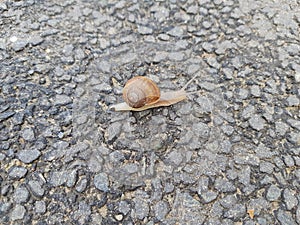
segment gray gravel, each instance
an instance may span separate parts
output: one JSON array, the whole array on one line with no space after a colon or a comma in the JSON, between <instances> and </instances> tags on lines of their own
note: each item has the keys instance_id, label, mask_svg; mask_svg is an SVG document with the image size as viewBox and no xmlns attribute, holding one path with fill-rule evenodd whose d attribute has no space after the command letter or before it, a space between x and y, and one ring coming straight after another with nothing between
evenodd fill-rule
<instances>
[{"instance_id":1,"label":"gray gravel","mask_svg":"<svg viewBox=\"0 0 300 225\"><path fill-rule=\"evenodd\" d=\"M300 168L300 87L299 1L178 0L161 1L83 1L79 0L59 1L11 1L5 0L0 3L0 224L196 224L232 225L277 224L292 225L300 224ZM188 99L168 107L161 107L139 112L113 112L108 110L111 105L122 101L122 89L128 79L136 75L147 76L154 80L163 91L181 89L192 76L199 75L187 88L188 95Z\"/></svg>"}]
</instances>

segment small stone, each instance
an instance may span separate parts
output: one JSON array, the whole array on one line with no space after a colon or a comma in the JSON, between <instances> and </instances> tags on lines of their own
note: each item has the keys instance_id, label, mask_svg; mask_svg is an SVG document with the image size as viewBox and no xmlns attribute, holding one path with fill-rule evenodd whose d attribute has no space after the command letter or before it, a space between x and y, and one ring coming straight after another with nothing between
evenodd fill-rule
<instances>
[{"instance_id":1,"label":"small stone","mask_svg":"<svg viewBox=\"0 0 300 225\"><path fill-rule=\"evenodd\" d=\"M111 68L112 66L110 62L106 60L101 60L101 61L97 63L97 68L104 73L109 73L111 72Z\"/></svg>"},{"instance_id":2,"label":"small stone","mask_svg":"<svg viewBox=\"0 0 300 225\"><path fill-rule=\"evenodd\" d=\"M205 29L209 29L212 25L212 22L208 21L203 21L203 23L202 24Z\"/></svg>"},{"instance_id":3,"label":"small stone","mask_svg":"<svg viewBox=\"0 0 300 225\"><path fill-rule=\"evenodd\" d=\"M131 174L135 173L139 171L139 168L137 164L133 163L129 163L125 165L124 164L123 169L126 174Z\"/></svg>"},{"instance_id":4,"label":"small stone","mask_svg":"<svg viewBox=\"0 0 300 225\"><path fill-rule=\"evenodd\" d=\"M166 34L159 34L158 37L160 40L166 41L170 40L170 36Z\"/></svg>"},{"instance_id":5,"label":"small stone","mask_svg":"<svg viewBox=\"0 0 300 225\"><path fill-rule=\"evenodd\" d=\"M183 50L188 48L189 44L190 43L186 40L180 40L176 42L175 49L178 50Z\"/></svg>"},{"instance_id":6,"label":"small stone","mask_svg":"<svg viewBox=\"0 0 300 225\"><path fill-rule=\"evenodd\" d=\"M202 113L206 113L208 114L212 112L214 108L214 104L212 100L205 96L200 96L196 99L196 103L199 104L200 108L200 112Z\"/></svg>"},{"instance_id":7,"label":"small stone","mask_svg":"<svg viewBox=\"0 0 300 225\"><path fill-rule=\"evenodd\" d=\"M207 190L209 191L202 192L200 196L201 196L205 204L209 203L213 201L217 198L218 194L217 192L211 190Z\"/></svg>"},{"instance_id":8,"label":"small stone","mask_svg":"<svg viewBox=\"0 0 300 225\"><path fill-rule=\"evenodd\" d=\"M30 163L37 159L38 159L41 154L41 152L35 149L31 149L33 150L21 150L18 154L18 159L25 163Z\"/></svg>"},{"instance_id":9,"label":"small stone","mask_svg":"<svg viewBox=\"0 0 300 225\"><path fill-rule=\"evenodd\" d=\"M299 130L300 132L300 120L298 119L299 120L289 119L287 121L289 125Z\"/></svg>"},{"instance_id":10,"label":"small stone","mask_svg":"<svg viewBox=\"0 0 300 225\"><path fill-rule=\"evenodd\" d=\"M29 141L33 141L35 140L35 136L34 132L32 128L27 128L23 130L21 135L25 140Z\"/></svg>"},{"instance_id":11,"label":"small stone","mask_svg":"<svg viewBox=\"0 0 300 225\"><path fill-rule=\"evenodd\" d=\"M291 167L295 166L295 163L292 156L290 155L285 155L283 158L284 162L287 167Z\"/></svg>"},{"instance_id":12,"label":"small stone","mask_svg":"<svg viewBox=\"0 0 300 225\"><path fill-rule=\"evenodd\" d=\"M143 26L138 26L138 32L143 35L153 34L151 33L153 33L153 29L149 27Z\"/></svg>"},{"instance_id":13,"label":"small stone","mask_svg":"<svg viewBox=\"0 0 300 225\"><path fill-rule=\"evenodd\" d=\"M1 122L11 117L16 113L12 111L5 111L7 112L0 113L0 122Z\"/></svg>"},{"instance_id":14,"label":"small stone","mask_svg":"<svg viewBox=\"0 0 300 225\"><path fill-rule=\"evenodd\" d=\"M214 45L212 43L208 42L204 42L202 45L202 47L206 52L211 53L214 49Z\"/></svg>"},{"instance_id":15,"label":"small stone","mask_svg":"<svg viewBox=\"0 0 300 225\"><path fill-rule=\"evenodd\" d=\"M252 115L249 121L250 126L254 129L258 131L262 130L263 129L265 125L265 121L261 116L257 115L253 115L253 117Z\"/></svg>"},{"instance_id":16,"label":"small stone","mask_svg":"<svg viewBox=\"0 0 300 225\"><path fill-rule=\"evenodd\" d=\"M111 124L110 124L107 129L107 137L108 141L112 141L117 137L118 137L121 132L122 124L119 122L115 122Z\"/></svg>"},{"instance_id":17,"label":"small stone","mask_svg":"<svg viewBox=\"0 0 300 225\"><path fill-rule=\"evenodd\" d=\"M6 214L7 216L10 209L11 209L13 204L10 202L2 202L1 200L0 205L0 214L2 215ZM1 222L1 217L0 220Z\"/></svg>"},{"instance_id":18,"label":"small stone","mask_svg":"<svg viewBox=\"0 0 300 225\"><path fill-rule=\"evenodd\" d=\"M74 46L73 44L68 44L64 46L62 50L62 52L65 56L69 56L73 54Z\"/></svg>"},{"instance_id":19,"label":"small stone","mask_svg":"<svg viewBox=\"0 0 300 225\"><path fill-rule=\"evenodd\" d=\"M72 98L66 95L62 94L60 95L56 95L54 101L54 105L66 105L70 103L72 103Z\"/></svg>"},{"instance_id":20,"label":"small stone","mask_svg":"<svg viewBox=\"0 0 300 225\"><path fill-rule=\"evenodd\" d=\"M15 42L13 42L11 46L12 46L13 50L17 52L22 50L27 46L28 42L29 41L23 40L18 40Z\"/></svg>"},{"instance_id":21,"label":"small stone","mask_svg":"<svg viewBox=\"0 0 300 225\"><path fill-rule=\"evenodd\" d=\"M26 211L25 207L19 204L17 204L13 210L11 214L11 219L12 221L19 220L23 219L25 215Z\"/></svg>"},{"instance_id":22,"label":"small stone","mask_svg":"<svg viewBox=\"0 0 300 225\"><path fill-rule=\"evenodd\" d=\"M80 193L84 191L85 191L86 187L87 187L88 181L86 178L82 178L84 179L80 179L77 183L75 187L76 191L80 192Z\"/></svg>"},{"instance_id":23,"label":"small stone","mask_svg":"<svg viewBox=\"0 0 300 225\"><path fill-rule=\"evenodd\" d=\"M50 182L52 186L57 187L63 185L65 182L66 184L67 178L67 172L63 171L55 171L51 174L50 178Z\"/></svg>"},{"instance_id":24,"label":"small stone","mask_svg":"<svg viewBox=\"0 0 300 225\"><path fill-rule=\"evenodd\" d=\"M229 181L223 178L217 178L215 182L215 187L218 191L226 193L227 192L232 192L236 190L236 187Z\"/></svg>"},{"instance_id":25,"label":"small stone","mask_svg":"<svg viewBox=\"0 0 300 225\"><path fill-rule=\"evenodd\" d=\"M192 64L188 66L187 71L188 74L195 74L198 70L199 72L200 66L199 64L198 64Z\"/></svg>"},{"instance_id":26,"label":"small stone","mask_svg":"<svg viewBox=\"0 0 300 225\"><path fill-rule=\"evenodd\" d=\"M233 79L233 73L232 69L228 68L224 68L223 71L224 74L226 79L229 80Z\"/></svg>"},{"instance_id":27,"label":"small stone","mask_svg":"<svg viewBox=\"0 0 300 225\"><path fill-rule=\"evenodd\" d=\"M299 144L300 142L300 134L297 130L297 132L293 132L289 133L287 137L288 141L289 141L295 144Z\"/></svg>"},{"instance_id":28,"label":"small stone","mask_svg":"<svg viewBox=\"0 0 300 225\"><path fill-rule=\"evenodd\" d=\"M149 207L148 205L144 200L140 199L135 199L135 204L134 211L136 216L139 220L143 220L148 215L149 211Z\"/></svg>"},{"instance_id":29,"label":"small stone","mask_svg":"<svg viewBox=\"0 0 300 225\"><path fill-rule=\"evenodd\" d=\"M180 151L176 150L175 150L171 152L170 152L167 157L167 161L173 164L174 165L179 166L183 160L183 157Z\"/></svg>"},{"instance_id":30,"label":"small stone","mask_svg":"<svg viewBox=\"0 0 300 225\"><path fill-rule=\"evenodd\" d=\"M251 165L258 166L260 161L260 160L256 155L252 154L247 155L246 153L246 155L242 154L236 154L235 156L234 154L234 159L235 163L243 165Z\"/></svg>"},{"instance_id":31,"label":"small stone","mask_svg":"<svg viewBox=\"0 0 300 225\"><path fill-rule=\"evenodd\" d=\"M300 223L300 206L298 206L296 212L296 220L298 223L299 225Z\"/></svg>"},{"instance_id":32,"label":"small stone","mask_svg":"<svg viewBox=\"0 0 300 225\"><path fill-rule=\"evenodd\" d=\"M164 219L168 213L170 209L169 204L167 202L163 201L161 201L157 202L154 206L154 214L156 218L160 221L164 220Z\"/></svg>"},{"instance_id":33,"label":"small stone","mask_svg":"<svg viewBox=\"0 0 300 225\"><path fill-rule=\"evenodd\" d=\"M242 100L243 100L247 99L248 95L248 90L247 89L239 88L238 90L237 97Z\"/></svg>"},{"instance_id":34,"label":"small stone","mask_svg":"<svg viewBox=\"0 0 300 225\"><path fill-rule=\"evenodd\" d=\"M224 217L233 219L237 219L242 217L245 216L246 212L246 208L245 205L241 204L238 204L234 205L235 206L229 208L229 210L224 213Z\"/></svg>"},{"instance_id":35,"label":"small stone","mask_svg":"<svg viewBox=\"0 0 300 225\"><path fill-rule=\"evenodd\" d=\"M221 128L225 135L226 133L227 136L231 136L233 134L234 130L235 130L233 126L227 125L222 125Z\"/></svg>"},{"instance_id":36,"label":"small stone","mask_svg":"<svg viewBox=\"0 0 300 225\"><path fill-rule=\"evenodd\" d=\"M153 58L153 62L157 62L155 63L160 62L166 60L166 59L168 55L168 54L167 52L163 52L159 51L160 52L156 52L154 57Z\"/></svg>"},{"instance_id":37,"label":"small stone","mask_svg":"<svg viewBox=\"0 0 300 225\"><path fill-rule=\"evenodd\" d=\"M289 212L285 211L281 209L279 209L276 216L280 223L280 224L285 225L297 225L296 221L294 220L293 215Z\"/></svg>"},{"instance_id":38,"label":"small stone","mask_svg":"<svg viewBox=\"0 0 300 225\"><path fill-rule=\"evenodd\" d=\"M108 84L103 82L103 83L93 86L93 90L98 93L110 93L112 91L112 87Z\"/></svg>"},{"instance_id":39,"label":"small stone","mask_svg":"<svg viewBox=\"0 0 300 225\"><path fill-rule=\"evenodd\" d=\"M181 37L183 35L184 31L181 27L175 27L173 28L166 33L169 34L171 36L177 37Z\"/></svg>"},{"instance_id":40,"label":"small stone","mask_svg":"<svg viewBox=\"0 0 300 225\"><path fill-rule=\"evenodd\" d=\"M216 69L220 69L221 68L221 64L217 61L216 57L208 57L207 59L207 63L212 67Z\"/></svg>"},{"instance_id":41,"label":"small stone","mask_svg":"<svg viewBox=\"0 0 300 225\"><path fill-rule=\"evenodd\" d=\"M260 171L264 173L272 174L274 169L274 165L272 163L268 162L263 162L261 163L260 164Z\"/></svg>"},{"instance_id":42,"label":"small stone","mask_svg":"<svg viewBox=\"0 0 300 225\"><path fill-rule=\"evenodd\" d=\"M276 121L278 122L275 122L275 133L276 131L277 135L284 136L287 131L289 128L289 126L285 123L280 121Z\"/></svg>"},{"instance_id":43,"label":"small stone","mask_svg":"<svg viewBox=\"0 0 300 225\"><path fill-rule=\"evenodd\" d=\"M19 179L23 178L26 174L28 170L26 168L19 166L13 166L9 171L8 173L9 177L13 178L14 179Z\"/></svg>"},{"instance_id":44,"label":"small stone","mask_svg":"<svg viewBox=\"0 0 300 225\"><path fill-rule=\"evenodd\" d=\"M44 194L44 190L38 181L32 180L31 179L28 183L29 186L33 194L37 197L42 197Z\"/></svg>"},{"instance_id":45,"label":"small stone","mask_svg":"<svg viewBox=\"0 0 300 225\"><path fill-rule=\"evenodd\" d=\"M260 88L258 85L255 85L251 86L251 87L250 91L253 96L256 97L260 97L261 93Z\"/></svg>"},{"instance_id":46,"label":"small stone","mask_svg":"<svg viewBox=\"0 0 300 225\"><path fill-rule=\"evenodd\" d=\"M182 52L171 52L168 54L168 58L172 61L182 61L185 57L184 53Z\"/></svg>"},{"instance_id":47,"label":"small stone","mask_svg":"<svg viewBox=\"0 0 300 225\"><path fill-rule=\"evenodd\" d=\"M215 50L216 54L220 55L225 54L227 50L232 50L236 48L236 44L231 41L227 40L226 40L218 44L217 45L217 49Z\"/></svg>"},{"instance_id":48,"label":"small stone","mask_svg":"<svg viewBox=\"0 0 300 225\"><path fill-rule=\"evenodd\" d=\"M290 211L291 210L298 205L298 200L296 196L296 192L287 188L286 188L283 193L283 199L287 209L288 210Z\"/></svg>"},{"instance_id":49,"label":"small stone","mask_svg":"<svg viewBox=\"0 0 300 225\"><path fill-rule=\"evenodd\" d=\"M12 187L11 185L7 184L8 185L4 185L1 187L0 194L0 195L4 196L8 194L10 191Z\"/></svg>"},{"instance_id":50,"label":"small stone","mask_svg":"<svg viewBox=\"0 0 300 225\"><path fill-rule=\"evenodd\" d=\"M207 176L201 176L198 180L198 195L201 195L202 192L204 192L208 191L209 179Z\"/></svg>"},{"instance_id":51,"label":"small stone","mask_svg":"<svg viewBox=\"0 0 300 225\"><path fill-rule=\"evenodd\" d=\"M97 189L101 191L106 192L109 190L109 180L107 174L103 173L97 173L99 174L95 175L94 180L94 184Z\"/></svg>"},{"instance_id":52,"label":"small stone","mask_svg":"<svg viewBox=\"0 0 300 225\"><path fill-rule=\"evenodd\" d=\"M30 43L34 46L41 44L44 40L43 38L37 35L34 36L33 36L29 39L29 43Z\"/></svg>"},{"instance_id":53,"label":"small stone","mask_svg":"<svg viewBox=\"0 0 300 225\"><path fill-rule=\"evenodd\" d=\"M130 205L129 203L125 201L121 201L119 204L118 209L122 214L126 215L131 209Z\"/></svg>"},{"instance_id":54,"label":"small stone","mask_svg":"<svg viewBox=\"0 0 300 225\"><path fill-rule=\"evenodd\" d=\"M123 215L122 214L119 214L115 215L115 217L117 221L121 221L123 219Z\"/></svg>"},{"instance_id":55,"label":"small stone","mask_svg":"<svg viewBox=\"0 0 300 225\"><path fill-rule=\"evenodd\" d=\"M7 6L5 2L0 2L0 9L5 10L7 10Z\"/></svg>"},{"instance_id":56,"label":"small stone","mask_svg":"<svg viewBox=\"0 0 300 225\"><path fill-rule=\"evenodd\" d=\"M300 72L296 72L295 75L295 81L298 83L300 83Z\"/></svg>"},{"instance_id":57,"label":"small stone","mask_svg":"<svg viewBox=\"0 0 300 225\"><path fill-rule=\"evenodd\" d=\"M252 105L248 105L242 112L242 118L247 119L249 119L255 112L255 107Z\"/></svg>"},{"instance_id":58,"label":"small stone","mask_svg":"<svg viewBox=\"0 0 300 225\"><path fill-rule=\"evenodd\" d=\"M299 97L298 99L296 95L292 95L290 96L286 99L287 103L287 105L291 107L292 106L299 106L300 102Z\"/></svg>"},{"instance_id":59,"label":"small stone","mask_svg":"<svg viewBox=\"0 0 300 225\"><path fill-rule=\"evenodd\" d=\"M268 188L266 196L267 200L272 201L276 201L280 198L281 194L281 189L280 189L276 186L274 185L272 185Z\"/></svg>"},{"instance_id":60,"label":"small stone","mask_svg":"<svg viewBox=\"0 0 300 225\"><path fill-rule=\"evenodd\" d=\"M187 8L187 13L192 14L197 14L199 12L199 8L198 5L194 4L196 5L192 5Z\"/></svg>"},{"instance_id":61,"label":"small stone","mask_svg":"<svg viewBox=\"0 0 300 225\"><path fill-rule=\"evenodd\" d=\"M26 187L22 186L21 186L17 188L14 193L14 201L17 203L23 203L28 201L29 197L30 196L28 191Z\"/></svg>"},{"instance_id":62,"label":"small stone","mask_svg":"<svg viewBox=\"0 0 300 225\"><path fill-rule=\"evenodd\" d=\"M46 212L46 205L45 201L36 201L34 205L35 211L36 213L43 214Z\"/></svg>"}]
</instances>

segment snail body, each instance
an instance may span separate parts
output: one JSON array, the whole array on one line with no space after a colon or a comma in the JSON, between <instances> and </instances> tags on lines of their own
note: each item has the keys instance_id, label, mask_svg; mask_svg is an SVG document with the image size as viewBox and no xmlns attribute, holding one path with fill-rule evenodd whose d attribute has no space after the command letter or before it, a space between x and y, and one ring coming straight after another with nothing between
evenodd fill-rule
<instances>
[{"instance_id":1,"label":"snail body","mask_svg":"<svg viewBox=\"0 0 300 225\"><path fill-rule=\"evenodd\" d=\"M155 83L155 82L150 79L146 77L140 76L135 77L129 80L126 84L123 90L123 98L125 102L113 105L109 108L115 111L141 111L153 108L164 106L169 106L184 100L187 99L188 93L184 89L195 79L196 75L189 81L187 83L184 87L178 90L174 91L162 92L159 88Z\"/></svg>"}]
</instances>

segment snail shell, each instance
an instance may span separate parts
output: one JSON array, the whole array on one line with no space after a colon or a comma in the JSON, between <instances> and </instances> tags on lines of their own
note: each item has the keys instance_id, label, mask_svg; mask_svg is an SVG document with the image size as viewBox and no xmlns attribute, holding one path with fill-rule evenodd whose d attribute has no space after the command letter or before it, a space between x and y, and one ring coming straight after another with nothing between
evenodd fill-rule
<instances>
[{"instance_id":1,"label":"snail shell","mask_svg":"<svg viewBox=\"0 0 300 225\"><path fill-rule=\"evenodd\" d=\"M130 107L134 108L138 108L142 107L146 105L150 105L156 103L160 98L160 91L158 87L153 81L146 77L141 76L137 76L129 80L126 84L123 90L123 97L125 101Z\"/></svg>"},{"instance_id":2,"label":"snail shell","mask_svg":"<svg viewBox=\"0 0 300 225\"><path fill-rule=\"evenodd\" d=\"M108 108L115 111L141 111L153 108L164 106L169 106L184 100L187 99L187 95L197 93L200 91L192 92L186 92L185 90L188 85L199 75L197 73L193 78L188 81L181 89L173 91L161 92L157 85L153 81L146 77L138 76L131 79L127 82L123 90L123 97L125 101L111 106Z\"/></svg>"}]
</instances>

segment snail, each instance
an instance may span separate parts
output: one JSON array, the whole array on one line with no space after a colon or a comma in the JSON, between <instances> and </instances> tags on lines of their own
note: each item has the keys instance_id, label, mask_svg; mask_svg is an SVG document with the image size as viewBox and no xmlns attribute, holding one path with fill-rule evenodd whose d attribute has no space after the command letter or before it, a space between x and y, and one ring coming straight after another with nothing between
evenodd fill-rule
<instances>
[{"instance_id":1,"label":"snail","mask_svg":"<svg viewBox=\"0 0 300 225\"><path fill-rule=\"evenodd\" d=\"M128 80L123 90L123 96L124 102L110 106L110 109L114 111L141 111L153 108L164 106L169 106L184 100L187 99L188 94L193 94L199 91L193 92L186 92L185 90L188 85L198 76L196 75L185 84L181 89L174 91L170 91L166 92L160 91L159 87L157 86L155 82L148 78L143 76L137 76L132 78Z\"/></svg>"}]
</instances>

